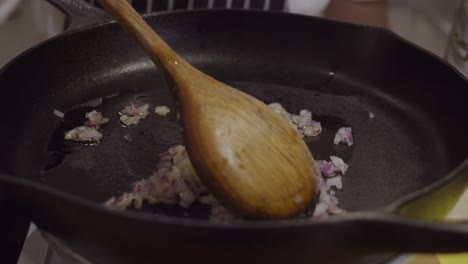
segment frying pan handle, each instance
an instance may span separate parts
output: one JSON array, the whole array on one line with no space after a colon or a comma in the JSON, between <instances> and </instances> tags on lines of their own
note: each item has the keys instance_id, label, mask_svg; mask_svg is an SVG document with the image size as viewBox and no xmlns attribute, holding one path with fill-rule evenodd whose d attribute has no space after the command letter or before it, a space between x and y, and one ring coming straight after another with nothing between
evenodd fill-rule
<instances>
[{"instance_id":1,"label":"frying pan handle","mask_svg":"<svg viewBox=\"0 0 468 264\"><path fill-rule=\"evenodd\" d=\"M432 252L436 251L440 253L451 252L458 252L463 251L468 252L468 219L458 220L446 220L447 217L467 189L468 185L468 158L462 164L451 173L439 181L415 193L401 199L388 208L391 213L398 215L394 217L403 221L399 229L395 229L395 232L402 234L406 242L401 241L399 242L408 244L410 240L419 245L419 252ZM414 228L404 228L409 227L414 224Z\"/></svg>"},{"instance_id":2,"label":"frying pan handle","mask_svg":"<svg viewBox=\"0 0 468 264\"><path fill-rule=\"evenodd\" d=\"M66 17L64 28L66 30L68 30L93 24L98 23L110 18L107 13L100 9L82 0L46 0L51 4L60 10Z\"/></svg>"},{"instance_id":3,"label":"frying pan handle","mask_svg":"<svg viewBox=\"0 0 468 264\"><path fill-rule=\"evenodd\" d=\"M393 204L390 208L390 210L402 216L424 220L433 221L441 221L445 219L467 189L468 185L468 157L466 160L447 176L431 185L401 199Z\"/></svg>"},{"instance_id":4,"label":"frying pan handle","mask_svg":"<svg viewBox=\"0 0 468 264\"><path fill-rule=\"evenodd\" d=\"M454 171L439 181L394 203L383 211L356 213L343 216L344 222L337 221L333 226L333 219L328 219L332 222L332 226L337 228L336 234L343 237L346 242L352 241L352 251L389 253L453 253L468 252L468 219L461 221L452 221L444 220L463 194L468 186L468 158ZM333 246L336 241L332 241L329 246ZM328 232L334 231L329 227ZM341 246L346 247L347 243Z\"/></svg>"},{"instance_id":5,"label":"frying pan handle","mask_svg":"<svg viewBox=\"0 0 468 264\"><path fill-rule=\"evenodd\" d=\"M2 212L0 215L0 259L2 263L17 263L22 250L23 246L30 224L30 220L26 217L18 213L20 210L16 208L15 202L10 200L6 189L0 188L0 211Z\"/></svg>"}]
</instances>

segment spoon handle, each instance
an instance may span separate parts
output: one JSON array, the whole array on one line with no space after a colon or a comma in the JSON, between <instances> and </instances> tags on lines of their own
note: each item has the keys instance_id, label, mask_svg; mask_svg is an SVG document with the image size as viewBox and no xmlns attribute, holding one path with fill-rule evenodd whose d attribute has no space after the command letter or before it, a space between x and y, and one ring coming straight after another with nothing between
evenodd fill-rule
<instances>
[{"instance_id":1,"label":"spoon handle","mask_svg":"<svg viewBox=\"0 0 468 264\"><path fill-rule=\"evenodd\" d=\"M175 71L180 71L182 67L181 63L188 66L183 59L177 55L173 49L160 37L136 11L129 3L127 0L97 0L140 45L163 74L167 81L171 84L174 77L178 74L171 74ZM171 88L174 85L170 85Z\"/></svg>"}]
</instances>

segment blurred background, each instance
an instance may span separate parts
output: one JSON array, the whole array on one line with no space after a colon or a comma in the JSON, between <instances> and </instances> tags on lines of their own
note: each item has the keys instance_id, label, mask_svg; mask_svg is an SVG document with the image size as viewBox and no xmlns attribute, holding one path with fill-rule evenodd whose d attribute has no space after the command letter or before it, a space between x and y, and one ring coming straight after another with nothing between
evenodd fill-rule
<instances>
[{"instance_id":1,"label":"blurred background","mask_svg":"<svg viewBox=\"0 0 468 264\"><path fill-rule=\"evenodd\" d=\"M468 45L468 37L466 16L468 9L468 0L381 0L387 3L386 11L385 26L402 37L424 48L449 62L466 75L468 74ZM57 9L45 0L0 0L0 67L22 52L36 44L63 32L66 28L67 22L66 17ZM330 15L334 11L327 5L331 2L327 0L221 0L225 7L232 8L252 8L297 13L316 16ZM48 246L32 225L19 264L26 264L33 263L42 264L67 263L47 247ZM216 8L220 0L135 0L130 0L142 13L182 8ZM423 257L421 261L411 263L441 263L435 257ZM97 6L96 0L82 0L83 2L92 6ZM468 205L468 194L464 194L463 202ZM410 263L402 258L394 263ZM72 3L77 3L81 0L61 0ZM458 212L466 211L466 209L458 209ZM354 1L352 0L332 0L336 1Z\"/></svg>"}]
</instances>

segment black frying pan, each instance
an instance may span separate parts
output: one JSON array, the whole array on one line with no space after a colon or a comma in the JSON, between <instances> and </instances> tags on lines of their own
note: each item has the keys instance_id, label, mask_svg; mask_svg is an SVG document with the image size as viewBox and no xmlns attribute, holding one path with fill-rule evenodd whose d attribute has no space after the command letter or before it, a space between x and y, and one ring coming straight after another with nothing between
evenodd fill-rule
<instances>
[{"instance_id":1,"label":"black frying pan","mask_svg":"<svg viewBox=\"0 0 468 264\"><path fill-rule=\"evenodd\" d=\"M0 106L2 114L0 171L10 176L0 176L4 234L12 235L15 227L30 220L74 250L95 263L139 263L201 261L208 263L298 263L314 261L318 263L365 263L382 261L392 254L403 252L455 252L468 250L468 226L464 224L445 224L427 221L441 218L460 196L468 181L467 162L454 171L468 155L468 126L466 122L468 92L466 79L447 64L385 30L290 14L241 11L198 11L146 16L147 20L175 50L201 70L268 103L281 102L291 113L307 107L321 121L325 131L318 139L308 143L316 159L325 159L331 154L339 154L350 166L349 173L343 178L344 190L338 194L342 207L352 213L325 220L294 219L285 221L249 222L227 225L208 223L203 207L184 211L166 206L147 207L145 212L115 212L103 208L101 203L111 196L127 190L130 183L152 172L158 153L181 141L180 130L174 114L168 118L159 118L153 114L136 127L127 130L118 125L117 112L132 100L168 105L174 110L174 105L155 68L146 56L116 23L106 23L68 32L29 50L2 69L0 76L3 102ZM83 113L95 107L113 120L105 127L106 139L98 146L86 146L62 141L63 131L80 124ZM332 143L335 130L344 125L351 125L356 138L353 148L334 148ZM67 113L64 122L53 114L54 108ZM134 137L132 143L122 139L128 130ZM369 120L369 112L373 112L376 118Z\"/></svg>"}]
</instances>

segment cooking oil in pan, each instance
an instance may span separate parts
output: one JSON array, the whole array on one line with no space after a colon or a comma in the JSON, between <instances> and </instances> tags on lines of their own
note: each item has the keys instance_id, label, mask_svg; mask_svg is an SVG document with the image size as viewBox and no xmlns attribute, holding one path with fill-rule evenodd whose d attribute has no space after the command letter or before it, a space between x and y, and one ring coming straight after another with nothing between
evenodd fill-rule
<instances>
[{"instance_id":1,"label":"cooking oil in pan","mask_svg":"<svg viewBox=\"0 0 468 264\"><path fill-rule=\"evenodd\" d=\"M129 190L132 183L152 175L159 158L158 154L165 151L170 147L182 143L182 129L177 120L177 112L169 94L165 91L151 92L145 93L129 93L102 97L71 108L66 114L63 122L52 136L48 149L48 158L43 167L43 180L48 184L77 195L101 203L112 197L120 194ZM352 148L333 144L333 139L338 128L350 125L345 120L333 115L327 115L326 111L314 111L323 108L323 104L312 104L324 95L317 93L310 93L312 100L304 100L303 95L299 98L289 91L285 96L284 91L270 90L263 85L248 83L236 83L237 86L268 103L276 102L281 103L290 113L297 113L302 109L312 110L314 120L321 122L323 130L319 136L304 138L316 159L328 159L330 155L338 155L346 161L351 157ZM93 110L101 112L105 118L109 118L109 122L101 127L103 138L100 142L82 143L64 140L65 132L83 124L85 120L85 113ZM209 213L209 207L195 203L187 209L172 205L143 206L143 211L159 214L187 217L195 217L206 218ZM125 126L119 120L119 112L131 102L138 105L149 104L149 115L138 124L134 126ZM166 104L172 111L166 116L160 116L154 113L154 107ZM312 210L307 210L301 217L309 217Z\"/></svg>"}]
</instances>

